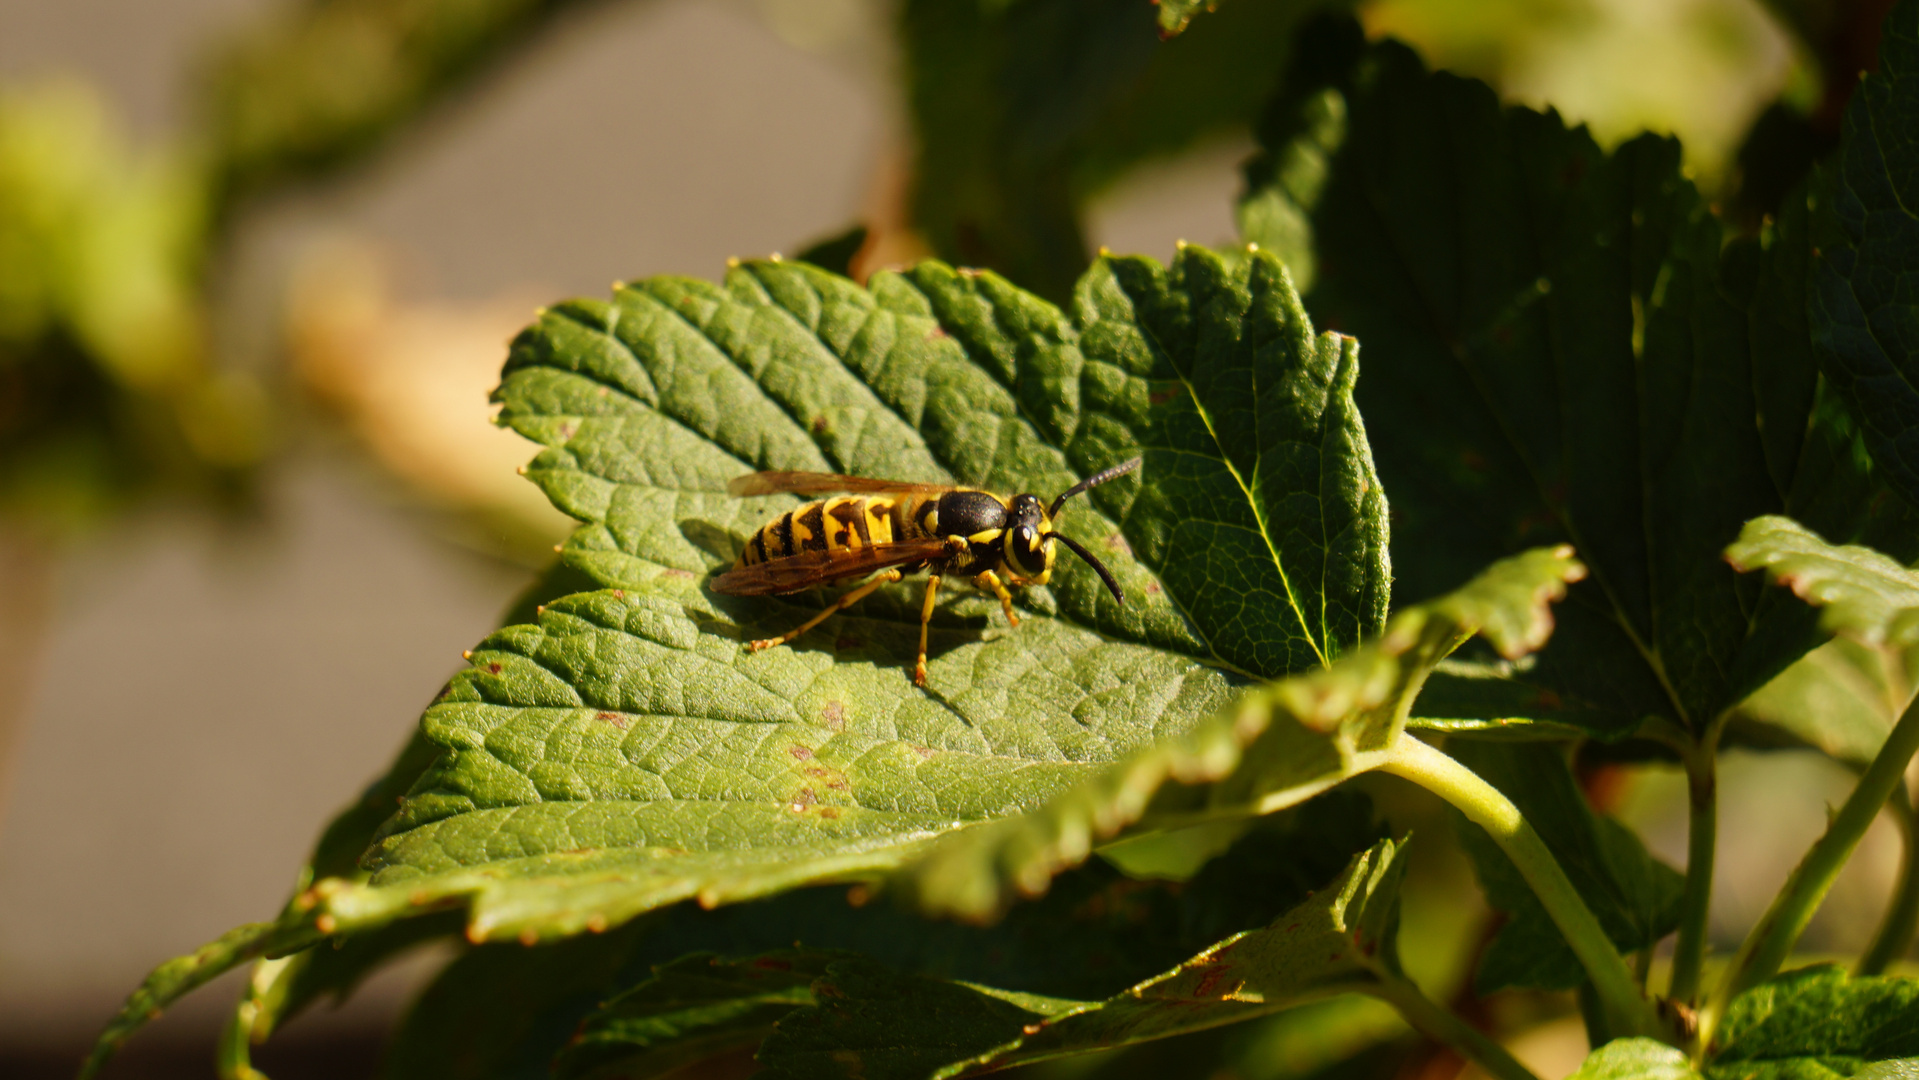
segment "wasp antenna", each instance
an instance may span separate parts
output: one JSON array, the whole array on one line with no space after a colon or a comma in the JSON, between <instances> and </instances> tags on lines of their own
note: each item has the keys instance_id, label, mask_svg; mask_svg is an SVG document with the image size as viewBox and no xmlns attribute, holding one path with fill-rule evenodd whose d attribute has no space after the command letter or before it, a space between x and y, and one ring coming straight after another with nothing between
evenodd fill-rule
<instances>
[{"instance_id":1,"label":"wasp antenna","mask_svg":"<svg viewBox=\"0 0 1919 1080\"><path fill-rule=\"evenodd\" d=\"M1119 603L1124 604L1124 597L1120 587L1106 566L1086 548L1062 533L1055 532L1048 534L1049 538L1061 541L1078 556L1092 566ZM1137 465L1137 460L1128 465Z\"/></svg>"},{"instance_id":2,"label":"wasp antenna","mask_svg":"<svg viewBox=\"0 0 1919 1080\"><path fill-rule=\"evenodd\" d=\"M1133 471L1142 464L1143 457L1136 457L1130 460L1108 468L1081 481L1057 497L1047 512L1049 518L1056 516L1065 502L1069 499L1087 490ZM1085 557L1092 561L1090 556L1085 555L1083 549L1075 548Z\"/></svg>"}]
</instances>

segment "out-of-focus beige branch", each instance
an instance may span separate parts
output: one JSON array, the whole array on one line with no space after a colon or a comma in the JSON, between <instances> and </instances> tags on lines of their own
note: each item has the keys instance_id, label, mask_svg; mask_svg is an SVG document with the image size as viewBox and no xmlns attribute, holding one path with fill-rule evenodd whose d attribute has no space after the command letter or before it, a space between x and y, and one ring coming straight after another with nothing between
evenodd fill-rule
<instances>
[{"instance_id":1,"label":"out-of-focus beige branch","mask_svg":"<svg viewBox=\"0 0 1919 1080\"><path fill-rule=\"evenodd\" d=\"M294 373L303 385L338 414L378 460L430 504L465 516L477 529L467 530L482 546L511 557L533 559L570 530L571 520L553 508L539 489L516 472L538 449L517 434L493 425L487 395L497 383L509 339L532 319L537 304L553 299L547 291L529 288L478 303L404 303L393 297L387 261L376 248L363 243L334 242L312 253L296 274L289 293L287 335Z\"/></svg>"}]
</instances>

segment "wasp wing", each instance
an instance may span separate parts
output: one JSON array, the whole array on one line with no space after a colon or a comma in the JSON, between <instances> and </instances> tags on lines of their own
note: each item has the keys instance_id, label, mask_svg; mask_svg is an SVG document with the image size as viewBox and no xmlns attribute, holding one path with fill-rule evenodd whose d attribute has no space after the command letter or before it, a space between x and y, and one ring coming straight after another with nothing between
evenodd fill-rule
<instances>
[{"instance_id":1,"label":"wasp wing","mask_svg":"<svg viewBox=\"0 0 1919 1080\"><path fill-rule=\"evenodd\" d=\"M803 552L747 566L737 566L713 578L709 585L714 592L735 595L761 595L787 593L817 585L830 583L939 557L950 552L949 542L942 538L929 537L907 541L878 544L861 548Z\"/></svg>"},{"instance_id":2,"label":"wasp wing","mask_svg":"<svg viewBox=\"0 0 1919 1080\"><path fill-rule=\"evenodd\" d=\"M741 476L728 483L728 494L741 497L765 495L784 492L806 495L841 493L905 493L934 494L955 490L953 485L922 484L852 476L798 471L766 471Z\"/></svg>"}]
</instances>

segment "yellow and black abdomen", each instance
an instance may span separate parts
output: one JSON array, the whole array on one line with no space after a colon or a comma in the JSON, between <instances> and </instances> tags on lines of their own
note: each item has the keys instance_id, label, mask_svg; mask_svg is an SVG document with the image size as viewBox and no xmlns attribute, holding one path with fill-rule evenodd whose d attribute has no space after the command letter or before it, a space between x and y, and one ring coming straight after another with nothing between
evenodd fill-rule
<instances>
[{"instance_id":1,"label":"yellow and black abdomen","mask_svg":"<svg viewBox=\"0 0 1919 1080\"><path fill-rule=\"evenodd\" d=\"M867 547L915 538L921 533L912 523L911 506L905 504L919 501L911 495L848 496L813 501L784 514L758 531L745 546L737 564L742 567L812 551L851 552Z\"/></svg>"}]
</instances>

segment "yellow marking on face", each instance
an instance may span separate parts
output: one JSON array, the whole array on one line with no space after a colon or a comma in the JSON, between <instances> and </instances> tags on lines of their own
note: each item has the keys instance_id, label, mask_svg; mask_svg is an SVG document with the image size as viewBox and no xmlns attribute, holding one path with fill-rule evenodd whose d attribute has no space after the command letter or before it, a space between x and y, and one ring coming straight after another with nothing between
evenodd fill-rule
<instances>
[{"instance_id":1,"label":"yellow marking on face","mask_svg":"<svg viewBox=\"0 0 1919 1080\"><path fill-rule=\"evenodd\" d=\"M1004 530L996 528L982 531L966 538L969 543L978 544L991 544L1000 538Z\"/></svg>"}]
</instances>

